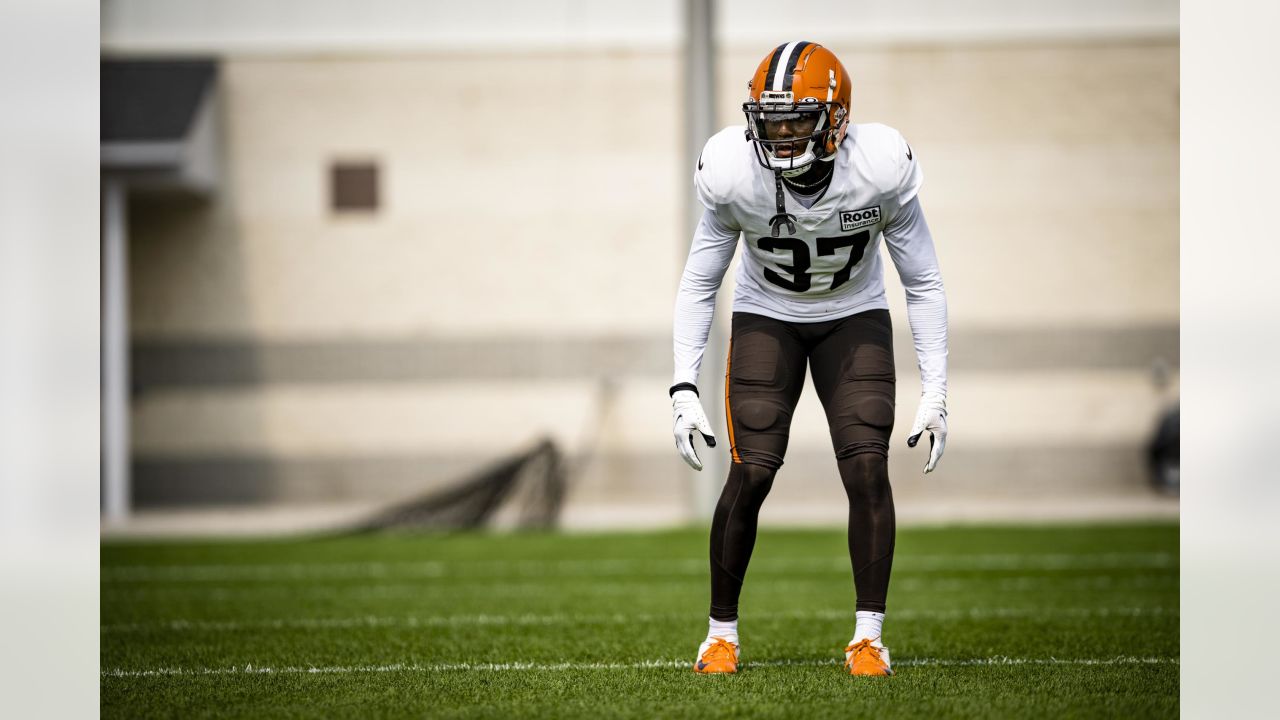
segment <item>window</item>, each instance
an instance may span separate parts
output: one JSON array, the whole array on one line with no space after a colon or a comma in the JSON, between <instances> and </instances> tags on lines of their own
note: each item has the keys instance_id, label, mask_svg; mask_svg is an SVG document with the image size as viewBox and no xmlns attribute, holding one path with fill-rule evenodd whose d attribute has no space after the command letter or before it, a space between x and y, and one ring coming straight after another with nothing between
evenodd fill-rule
<instances>
[{"instance_id":1,"label":"window","mask_svg":"<svg viewBox=\"0 0 1280 720\"><path fill-rule=\"evenodd\" d=\"M378 181L378 165L371 161L340 161L332 164L330 174L331 206L334 212L342 213L353 212L372 212L378 209L379 194Z\"/></svg>"}]
</instances>

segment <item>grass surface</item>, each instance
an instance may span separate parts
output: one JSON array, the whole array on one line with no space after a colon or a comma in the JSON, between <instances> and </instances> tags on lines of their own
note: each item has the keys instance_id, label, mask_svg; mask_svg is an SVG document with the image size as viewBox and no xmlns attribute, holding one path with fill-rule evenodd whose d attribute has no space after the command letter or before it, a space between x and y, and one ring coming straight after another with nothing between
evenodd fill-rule
<instances>
[{"instance_id":1,"label":"grass surface","mask_svg":"<svg viewBox=\"0 0 1280 720\"><path fill-rule=\"evenodd\" d=\"M1175 717L1178 712L1178 531L1175 525L919 529L899 531L885 634L898 673L892 678L851 678L841 673L842 648L852 634L853 593L843 531L762 531L742 598L743 667L736 676L696 676L689 667L706 629L708 577L705 530L645 534L388 536L258 542L103 544L102 552L101 704L103 717L834 717Z\"/></svg>"}]
</instances>

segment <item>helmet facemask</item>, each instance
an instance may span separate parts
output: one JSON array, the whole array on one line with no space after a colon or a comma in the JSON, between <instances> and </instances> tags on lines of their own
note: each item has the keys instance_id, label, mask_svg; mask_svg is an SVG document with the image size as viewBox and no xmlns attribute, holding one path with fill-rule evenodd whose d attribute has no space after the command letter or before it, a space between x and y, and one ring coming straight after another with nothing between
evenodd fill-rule
<instances>
[{"instance_id":1,"label":"helmet facemask","mask_svg":"<svg viewBox=\"0 0 1280 720\"><path fill-rule=\"evenodd\" d=\"M797 103L786 97L787 102L757 102L751 98L742 106L747 120L747 135L754 143L759 162L767 169L779 171L787 178L802 174L814 161L830 159L830 134L832 129L829 122L834 104L807 98ZM791 93L762 93L768 101L771 95L791 95Z\"/></svg>"}]
</instances>

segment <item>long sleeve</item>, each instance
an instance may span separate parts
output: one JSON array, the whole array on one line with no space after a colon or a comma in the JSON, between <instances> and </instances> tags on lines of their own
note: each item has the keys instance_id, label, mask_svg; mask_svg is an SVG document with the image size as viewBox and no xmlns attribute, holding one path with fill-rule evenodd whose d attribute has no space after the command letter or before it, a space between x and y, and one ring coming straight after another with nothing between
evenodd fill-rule
<instances>
[{"instance_id":1,"label":"long sleeve","mask_svg":"<svg viewBox=\"0 0 1280 720\"><path fill-rule=\"evenodd\" d=\"M716 294L733 257L740 232L720 218L714 210L707 209L704 213L695 231L675 302L673 330L674 360L674 383L686 382L696 384L700 367L713 319Z\"/></svg>"},{"instance_id":2,"label":"long sleeve","mask_svg":"<svg viewBox=\"0 0 1280 720\"><path fill-rule=\"evenodd\" d=\"M917 197L913 197L899 211L885 229L884 235L888 249L905 291L908 315L924 392L947 393L948 328L946 296L932 238Z\"/></svg>"}]
</instances>

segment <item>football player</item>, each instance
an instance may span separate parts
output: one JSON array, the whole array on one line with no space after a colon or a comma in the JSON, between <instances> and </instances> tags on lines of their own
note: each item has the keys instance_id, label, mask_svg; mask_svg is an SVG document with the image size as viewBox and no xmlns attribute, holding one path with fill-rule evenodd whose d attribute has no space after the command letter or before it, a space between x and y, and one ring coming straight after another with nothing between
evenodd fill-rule
<instances>
[{"instance_id":1,"label":"football player","mask_svg":"<svg viewBox=\"0 0 1280 720\"><path fill-rule=\"evenodd\" d=\"M694 235L678 291L674 315L674 384L671 388L676 448L694 469L703 467L693 444L694 432L716 447L696 386L719 285L741 239L744 255L737 273L727 371L725 403L731 468L713 517L710 547L711 583L710 627L693 666L698 673L736 672L739 657L738 600L756 537L758 513L784 457L792 418L808 370L825 411L842 482L848 498L848 543L856 591L855 630L845 652L845 667L853 675L889 675L892 671L881 633L895 540L895 514L885 459L895 415L895 368L880 249L883 238L904 287L923 391L907 443L912 448L927 431L931 445L924 472L935 470L946 443L947 305L932 239L917 196L923 178L916 155L899 132L882 124L850 124L850 78L831 50L800 40L779 45L760 63L748 85L745 126L728 127L708 140L694 170L695 193L705 209Z\"/></svg>"}]
</instances>

